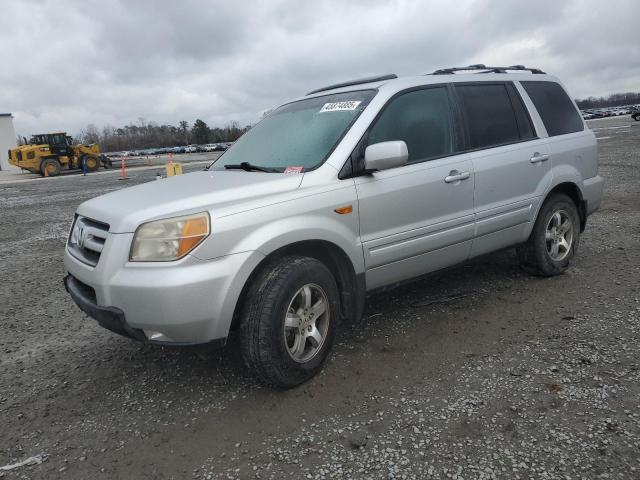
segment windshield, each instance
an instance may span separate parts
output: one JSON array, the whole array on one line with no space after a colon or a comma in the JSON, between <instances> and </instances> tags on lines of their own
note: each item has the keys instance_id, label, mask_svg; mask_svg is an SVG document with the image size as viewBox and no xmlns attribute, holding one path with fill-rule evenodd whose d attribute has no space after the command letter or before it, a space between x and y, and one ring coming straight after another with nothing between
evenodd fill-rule
<instances>
[{"instance_id":1,"label":"windshield","mask_svg":"<svg viewBox=\"0 0 640 480\"><path fill-rule=\"evenodd\" d=\"M238 165L245 162L255 166L279 172L285 171L289 166L295 171L304 171L312 169L323 163L341 138L377 92L373 90L363 90L329 95L305 99L284 105L269 114L240 138L237 142L208 168L216 170L224 170L225 166Z\"/></svg>"}]
</instances>

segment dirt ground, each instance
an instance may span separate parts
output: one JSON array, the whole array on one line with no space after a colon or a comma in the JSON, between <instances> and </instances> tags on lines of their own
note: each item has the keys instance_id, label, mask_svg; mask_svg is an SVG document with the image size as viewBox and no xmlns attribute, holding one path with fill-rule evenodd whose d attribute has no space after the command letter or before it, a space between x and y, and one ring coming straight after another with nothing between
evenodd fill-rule
<instances>
[{"instance_id":1,"label":"dirt ground","mask_svg":"<svg viewBox=\"0 0 640 480\"><path fill-rule=\"evenodd\" d=\"M133 479L302 478L640 478L640 123L624 117L589 122L600 139L602 175L607 179L603 207L589 219L575 263L565 275L550 279L532 278L519 269L512 249L496 253L369 298L363 325L343 325L332 359L319 377L297 389L280 393L257 385L242 365L235 338L223 349L148 347L110 333L82 314L63 290L62 252L73 212L80 202L103 193L154 179L155 169L130 171L130 181L117 181L117 174L79 176L0 185L0 467L35 456L43 462L0 471L7 478Z\"/></svg>"}]
</instances>

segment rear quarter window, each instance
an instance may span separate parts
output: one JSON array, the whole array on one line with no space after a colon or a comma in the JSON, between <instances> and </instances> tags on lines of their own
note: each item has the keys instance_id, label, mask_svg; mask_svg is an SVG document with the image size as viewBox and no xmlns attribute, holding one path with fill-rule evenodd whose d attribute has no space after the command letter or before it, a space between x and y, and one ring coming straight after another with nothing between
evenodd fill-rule
<instances>
[{"instance_id":1,"label":"rear quarter window","mask_svg":"<svg viewBox=\"0 0 640 480\"><path fill-rule=\"evenodd\" d=\"M549 136L554 136L578 132L584 130L584 125L581 117L570 98L562 87L558 83L543 81L523 81L521 83L541 117Z\"/></svg>"}]
</instances>

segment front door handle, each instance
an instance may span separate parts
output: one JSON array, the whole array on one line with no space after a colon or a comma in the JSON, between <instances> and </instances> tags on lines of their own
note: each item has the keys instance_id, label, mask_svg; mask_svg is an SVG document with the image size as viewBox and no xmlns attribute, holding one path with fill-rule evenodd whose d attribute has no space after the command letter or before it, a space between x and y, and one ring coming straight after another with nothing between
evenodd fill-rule
<instances>
[{"instance_id":1,"label":"front door handle","mask_svg":"<svg viewBox=\"0 0 640 480\"><path fill-rule=\"evenodd\" d=\"M530 158L530 163L538 163L547 161L549 159L549 155L545 154L541 154L537 152Z\"/></svg>"},{"instance_id":2,"label":"front door handle","mask_svg":"<svg viewBox=\"0 0 640 480\"><path fill-rule=\"evenodd\" d=\"M470 172L460 172L456 170L449 171L449 175L444 178L445 183L452 183L470 178Z\"/></svg>"}]
</instances>

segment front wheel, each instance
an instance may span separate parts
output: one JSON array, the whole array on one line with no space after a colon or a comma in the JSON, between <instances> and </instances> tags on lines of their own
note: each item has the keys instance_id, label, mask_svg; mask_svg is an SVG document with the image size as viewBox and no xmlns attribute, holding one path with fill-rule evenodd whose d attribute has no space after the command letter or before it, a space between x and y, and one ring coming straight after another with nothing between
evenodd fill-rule
<instances>
[{"instance_id":1,"label":"front wheel","mask_svg":"<svg viewBox=\"0 0 640 480\"><path fill-rule=\"evenodd\" d=\"M80 166L83 171L90 172L94 172L98 170L100 165L99 159L96 157L88 155L82 155Z\"/></svg>"},{"instance_id":2,"label":"front wheel","mask_svg":"<svg viewBox=\"0 0 640 480\"><path fill-rule=\"evenodd\" d=\"M531 273L542 276L554 276L563 273L568 267L577 250L580 236L580 220L577 207L571 198L563 194L554 194L545 201L541 208L528 241L524 244L518 247L518 254L524 268Z\"/></svg>"},{"instance_id":3,"label":"front wheel","mask_svg":"<svg viewBox=\"0 0 640 480\"><path fill-rule=\"evenodd\" d=\"M44 159L41 163L40 168L40 172L44 177L52 176L56 176L60 174L61 168L61 164L57 159L53 158Z\"/></svg>"},{"instance_id":4,"label":"front wheel","mask_svg":"<svg viewBox=\"0 0 640 480\"><path fill-rule=\"evenodd\" d=\"M334 277L326 266L318 260L307 257L291 256L283 258L266 268L250 288L242 311L240 342L245 363L264 383L280 388L291 388L308 380L319 372L329 357L334 339L339 315L338 291Z\"/></svg>"}]
</instances>

